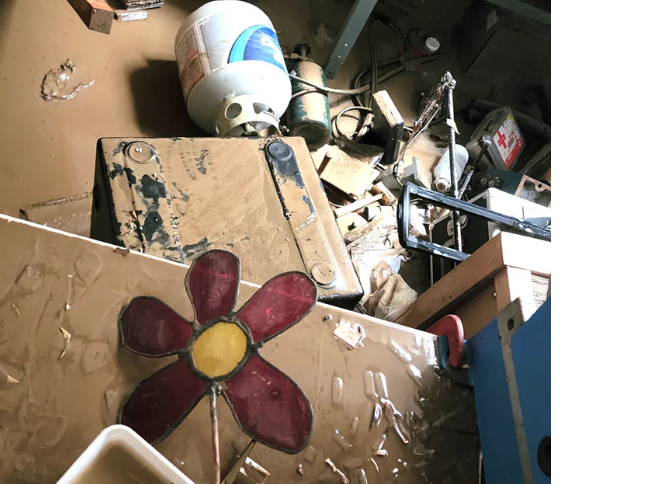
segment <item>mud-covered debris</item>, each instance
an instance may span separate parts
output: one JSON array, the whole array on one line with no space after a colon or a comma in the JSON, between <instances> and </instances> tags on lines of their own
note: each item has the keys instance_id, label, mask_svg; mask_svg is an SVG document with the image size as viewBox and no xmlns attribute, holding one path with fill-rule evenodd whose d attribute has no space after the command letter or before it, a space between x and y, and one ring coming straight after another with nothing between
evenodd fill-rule
<instances>
[{"instance_id":1,"label":"mud-covered debris","mask_svg":"<svg viewBox=\"0 0 651 484\"><path fill-rule=\"evenodd\" d=\"M95 81L86 73L84 68L78 63L69 59L58 68L51 70L45 75L41 87L41 94L44 100L48 101L57 100L66 100L74 98L82 89L93 85Z\"/></svg>"}]
</instances>

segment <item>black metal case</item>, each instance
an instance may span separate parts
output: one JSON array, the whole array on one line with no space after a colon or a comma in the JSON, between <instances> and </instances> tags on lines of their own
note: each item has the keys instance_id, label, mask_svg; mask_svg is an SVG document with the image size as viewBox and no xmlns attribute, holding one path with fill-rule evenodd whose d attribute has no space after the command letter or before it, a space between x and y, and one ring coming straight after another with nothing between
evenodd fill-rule
<instances>
[{"instance_id":1,"label":"black metal case","mask_svg":"<svg viewBox=\"0 0 651 484\"><path fill-rule=\"evenodd\" d=\"M93 238L185 264L206 250L219 248L231 251L242 259L242 279L261 285L278 273L294 270L306 272L319 286L319 300L344 307L353 307L364 294L308 150L302 138L262 139L175 138L162 139L104 138L98 141L91 232Z\"/></svg>"}]
</instances>

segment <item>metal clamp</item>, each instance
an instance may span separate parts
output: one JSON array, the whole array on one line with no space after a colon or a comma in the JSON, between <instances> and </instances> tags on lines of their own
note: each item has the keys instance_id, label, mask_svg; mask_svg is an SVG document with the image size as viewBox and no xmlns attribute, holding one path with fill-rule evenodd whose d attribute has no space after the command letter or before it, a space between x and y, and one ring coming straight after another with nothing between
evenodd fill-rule
<instances>
[{"instance_id":1,"label":"metal clamp","mask_svg":"<svg viewBox=\"0 0 651 484\"><path fill-rule=\"evenodd\" d=\"M397 209L397 220L399 240L403 248L410 248L460 262L468 258L470 254L448 247L414 237L409 234L411 201L416 200L423 200L434 205L472 215L500 225L520 234L534 237L551 242L551 228L534 224L526 220L504 215L468 202L456 199L431 190L428 190L409 182L404 186L400 196Z\"/></svg>"},{"instance_id":2,"label":"metal clamp","mask_svg":"<svg viewBox=\"0 0 651 484\"><path fill-rule=\"evenodd\" d=\"M439 336L439 341L444 341L449 353L442 351L442 359L445 358L445 362L442 361L444 368L449 361L449 365L455 368L461 367L464 355L464 331L462 323L459 317L455 315L446 315L427 329L427 332Z\"/></svg>"}]
</instances>

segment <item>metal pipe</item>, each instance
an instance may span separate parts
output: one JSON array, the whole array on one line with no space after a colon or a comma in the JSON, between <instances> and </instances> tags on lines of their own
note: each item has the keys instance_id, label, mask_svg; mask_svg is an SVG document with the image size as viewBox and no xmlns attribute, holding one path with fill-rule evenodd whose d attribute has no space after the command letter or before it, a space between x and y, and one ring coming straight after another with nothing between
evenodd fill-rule
<instances>
[{"instance_id":1,"label":"metal pipe","mask_svg":"<svg viewBox=\"0 0 651 484\"><path fill-rule=\"evenodd\" d=\"M434 257L431 253L429 257L430 271L430 286L434 286ZM430 219L430 222L428 230L429 242L432 243L433 241L433 223Z\"/></svg>"},{"instance_id":2,"label":"metal pipe","mask_svg":"<svg viewBox=\"0 0 651 484\"><path fill-rule=\"evenodd\" d=\"M465 192L474 173L474 172L483 156L486 154L492 143L489 138L482 138L480 141L481 150L472 162L470 166L470 169L459 191L459 198L462 198Z\"/></svg>"},{"instance_id":3,"label":"metal pipe","mask_svg":"<svg viewBox=\"0 0 651 484\"><path fill-rule=\"evenodd\" d=\"M220 484L221 482L220 450L218 427L217 402L218 395L217 390L215 385L211 385L209 392L210 402L210 407L213 441L214 463L216 475L215 480L215 484Z\"/></svg>"},{"instance_id":4,"label":"metal pipe","mask_svg":"<svg viewBox=\"0 0 651 484\"><path fill-rule=\"evenodd\" d=\"M449 71L443 75L442 81L445 85L444 88L446 96L447 117L447 121L449 133L449 148L450 170L450 179L453 197L459 200L459 189L456 171L456 126L454 118L453 90L456 85L456 82ZM459 251L463 251L462 244L460 216L458 210L453 210L452 214L453 228L453 233L455 249Z\"/></svg>"}]
</instances>

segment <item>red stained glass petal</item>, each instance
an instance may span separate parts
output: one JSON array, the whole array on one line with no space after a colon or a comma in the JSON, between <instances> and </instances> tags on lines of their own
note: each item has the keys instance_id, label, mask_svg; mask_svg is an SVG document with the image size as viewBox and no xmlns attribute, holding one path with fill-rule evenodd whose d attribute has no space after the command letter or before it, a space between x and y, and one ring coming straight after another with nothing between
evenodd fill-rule
<instances>
[{"instance_id":1,"label":"red stained glass petal","mask_svg":"<svg viewBox=\"0 0 651 484\"><path fill-rule=\"evenodd\" d=\"M147 297L139 297L133 299L120 316L120 329L124 344L131 350L137 353L154 357L172 354L184 348L192 335L193 329L189 323L163 302L155 298Z\"/></svg>"},{"instance_id":2,"label":"red stained glass petal","mask_svg":"<svg viewBox=\"0 0 651 484\"><path fill-rule=\"evenodd\" d=\"M270 280L259 290L253 296L238 313L237 317L249 327L254 342L268 339L281 332L300 320L307 314L316 302L317 292L316 286L304 273L292 272L279 275Z\"/></svg>"},{"instance_id":3,"label":"red stained glass petal","mask_svg":"<svg viewBox=\"0 0 651 484\"><path fill-rule=\"evenodd\" d=\"M195 310L197 321L202 325L210 321L226 315L234 308L237 298L240 274L239 259L234 255L226 251L216 250L207 252L194 260L186 278L186 284L188 292Z\"/></svg>"},{"instance_id":4,"label":"red stained glass petal","mask_svg":"<svg viewBox=\"0 0 651 484\"><path fill-rule=\"evenodd\" d=\"M130 427L149 443L157 443L163 440L187 415L201 398L206 390L206 382L195 375L184 360L179 360L158 371L148 378L140 382L123 407L121 414L120 423Z\"/></svg>"},{"instance_id":5,"label":"red stained glass petal","mask_svg":"<svg viewBox=\"0 0 651 484\"><path fill-rule=\"evenodd\" d=\"M307 443L312 429L312 413L310 403L297 385L279 370L275 368L257 355L253 354L247 363L235 376L228 380L225 393L242 428L254 439L269 446L291 453L299 452Z\"/></svg>"}]
</instances>

